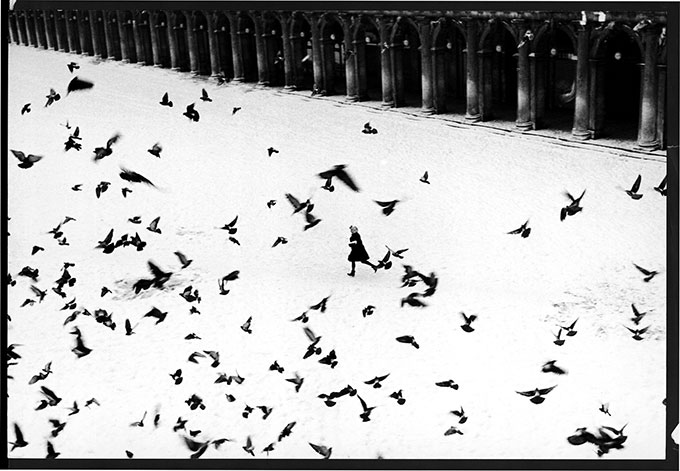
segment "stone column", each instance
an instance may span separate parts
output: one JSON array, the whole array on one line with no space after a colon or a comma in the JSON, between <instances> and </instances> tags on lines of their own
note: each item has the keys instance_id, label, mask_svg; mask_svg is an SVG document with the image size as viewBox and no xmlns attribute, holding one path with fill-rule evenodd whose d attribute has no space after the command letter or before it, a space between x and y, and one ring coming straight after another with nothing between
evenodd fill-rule
<instances>
[{"instance_id":1,"label":"stone column","mask_svg":"<svg viewBox=\"0 0 680 471\"><path fill-rule=\"evenodd\" d=\"M657 55L658 51L659 29L657 25L649 25L644 28L642 33L644 44L644 63L642 75L640 111L638 135L638 145L644 149L651 150L657 149L659 145L656 134L657 127L658 81Z\"/></svg>"},{"instance_id":2,"label":"stone column","mask_svg":"<svg viewBox=\"0 0 680 471\"><path fill-rule=\"evenodd\" d=\"M121 52L121 59L123 62L130 63L130 55L129 46L125 29L124 22L124 12L120 11L116 11L118 31L119 31L120 48Z\"/></svg>"},{"instance_id":3,"label":"stone column","mask_svg":"<svg viewBox=\"0 0 680 471\"><path fill-rule=\"evenodd\" d=\"M431 26L430 19L426 17L418 17L418 24L420 32L421 42L420 50L421 54L421 75L422 113L429 115L435 113L433 101L432 67L432 55Z\"/></svg>"},{"instance_id":4,"label":"stone column","mask_svg":"<svg viewBox=\"0 0 680 471\"><path fill-rule=\"evenodd\" d=\"M353 19L351 15L345 14L343 16L345 27L343 32L345 49L345 66L346 88L346 99L351 102L359 101L358 81L357 52L355 48L355 44L351 35L353 28Z\"/></svg>"},{"instance_id":5,"label":"stone column","mask_svg":"<svg viewBox=\"0 0 680 471\"><path fill-rule=\"evenodd\" d=\"M230 23L231 46L233 62L234 76L232 81L236 82L240 82L244 81L244 69L240 38L239 33L238 16L231 13L227 13Z\"/></svg>"},{"instance_id":6,"label":"stone column","mask_svg":"<svg viewBox=\"0 0 680 471\"><path fill-rule=\"evenodd\" d=\"M436 113L444 113L446 110L447 84L449 71L446 65L446 47L432 47L433 79L433 100Z\"/></svg>"},{"instance_id":7,"label":"stone column","mask_svg":"<svg viewBox=\"0 0 680 471\"><path fill-rule=\"evenodd\" d=\"M48 48L47 43L46 36L46 21L45 16L42 10L35 10L34 14L36 27L37 39L39 47L46 49Z\"/></svg>"},{"instance_id":8,"label":"stone column","mask_svg":"<svg viewBox=\"0 0 680 471\"><path fill-rule=\"evenodd\" d=\"M325 93L323 53L318 21L319 19L318 14L312 13L310 16L310 23L312 38L312 58L313 64L314 88Z\"/></svg>"},{"instance_id":9,"label":"stone column","mask_svg":"<svg viewBox=\"0 0 680 471\"><path fill-rule=\"evenodd\" d=\"M382 90L383 100L382 105L386 107L394 107L395 103L391 55L391 38L392 20L384 16L378 16L377 20L380 32L381 52L381 68Z\"/></svg>"},{"instance_id":10,"label":"stone column","mask_svg":"<svg viewBox=\"0 0 680 471\"><path fill-rule=\"evenodd\" d=\"M29 45L28 38L28 34L26 28L26 13L23 11L19 11L17 14L17 26L20 43L24 45Z\"/></svg>"},{"instance_id":11,"label":"stone column","mask_svg":"<svg viewBox=\"0 0 680 471\"><path fill-rule=\"evenodd\" d=\"M262 17L258 14L254 14L254 31L256 46L256 56L258 71L258 85L269 85L269 62L267 55L267 49L265 46L265 33L262 26Z\"/></svg>"},{"instance_id":12,"label":"stone column","mask_svg":"<svg viewBox=\"0 0 680 471\"><path fill-rule=\"evenodd\" d=\"M665 117L666 105L666 74L667 68L666 64L660 64L657 66L658 70L658 84L657 107L657 116L656 123L657 129L656 134L660 149L666 149Z\"/></svg>"},{"instance_id":13,"label":"stone column","mask_svg":"<svg viewBox=\"0 0 680 471\"><path fill-rule=\"evenodd\" d=\"M67 36L68 42L69 52L74 53L78 53L78 38L76 37L76 33L73 29L73 18L76 16L74 11L68 9L65 13L65 20Z\"/></svg>"},{"instance_id":14,"label":"stone column","mask_svg":"<svg viewBox=\"0 0 680 471\"><path fill-rule=\"evenodd\" d=\"M187 45L190 62L190 71L192 75L200 75L199 55L197 47L196 32L196 23L191 13L187 11L188 12L183 12L187 20Z\"/></svg>"},{"instance_id":15,"label":"stone column","mask_svg":"<svg viewBox=\"0 0 680 471\"><path fill-rule=\"evenodd\" d=\"M281 15L282 39L283 44L284 66L284 70L285 84L284 89L295 89L295 73L294 69L292 48L290 34L291 29L290 18L290 13L284 11Z\"/></svg>"},{"instance_id":16,"label":"stone column","mask_svg":"<svg viewBox=\"0 0 680 471\"><path fill-rule=\"evenodd\" d=\"M121 59L116 52L117 50L113 34L113 28L117 28L117 26L111 24L109 20L109 13L106 9L102 11L104 26L105 38L107 54L107 59L112 59L116 60Z\"/></svg>"},{"instance_id":17,"label":"stone column","mask_svg":"<svg viewBox=\"0 0 680 471\"><path fill-rule=\"evenodd\" d=\"M546 64L547 58L541 54L532 53L529 58L530 62L531 78L531 120L534 125L534 129L538 129L544 126L544 120L546 105Z\"/></svg>"},{"instance_id":18,"label":"stone column","mask_svg":"<svg viewBox=\"0 0 680 471\"><path fill-rule=\"evenodd\" d=\"M531 83L529 55L533 35L526 22L522 20L518 20L520 41L518 51L517 92L517 113L516 126L519 130L524 131L533 129L534 124L531 120Z\"/></svg>"},{"instance_id":19,"label":"stone column","mask_svg":"<svg viewBox=\"0 0 680 471\"><path fill-rule=\"evenodd\" d=\"M604 121L605 103L604 97L605 93L604 87L605 83L605 65L603 59L591 58L589 61L589 102L590 106L589 117L589 128L592 138L597 138L601 136Z\"/></svg>"},{"instance_id":20,"label":"stone column","mask_svg":"<svg viewBox=\"0 0 680 471\"><path fill-rule=\"evenodd\" d=\"M36 32L36 21L34 12L29 10L26 14L26 26L28 34L29 44L34 47L38 47L37 37Z\"/></svg>"},{"instance_id":21,"label":"stone column","mask_svg":"<svg viewBox=\"0 0 680 471\"><path fill-rule=\"evenodd\" d=\"M208 36L208 41L211 69L211 77L215 77L220 74L221 68L216 30L215 29L215 18L210 12L203 12L207 20Z\"/></svg>"},{"instance_id":22,"label":"stone column","mask_svg":"<svg viewBox=\"0 0 680 471\"><path fill-rule=\"evenodd\" d=\"M141 16L139 11L132 11L133 17L132 21L133 31L133 35L135 43L136 59L136 63L141 65L145 65L147 64L144 45L141 36L140 31L140 27L139 23L141 20Z\"/></svg>"},{"instance_id":23,"label":"stone column","mask_svg":"<svg viewBox=\"0 0 680 471\"><path fill-rule=\"evenodd\" d=\"M174 28L175 20L175 14L171 11L165 11L166 15L166 18L168 22L166 30L168 38L169 51L170 55L171 66L171 70L180 71L178 46L177 42L176 33Z\"/></svg>"},{"instance_id":24,"label":"stone column","mask_svg":"<svg viewBox=\"0 0 680 471\"><path fill-rule=\"evenodd\" d=\"M466 22L467 42L465 51L466 63L466 112L465 119L469 122L476 122L480 121L482 116L480 111L479 96L479 60L477 51L478 37L478 24L476 19L468 18Z\"/></svg>"},{"instance_id":25,"label":"stone column","mask_svg":"<svg viewBox=\"0 0 680 471\"><path fill-rule=\"evenodd\" d=\"M590 113L590 108L589 91L590 87L589 80L589 60L590 24L578 26L577 58L576 73L575 79L576 83L575 97L574 120L572 131L572 135L575 139L584 140L591 138L591 133L589 129Z\"/></svg>"},{"instance_id":26,"label":"stone column","mask_svg":"<svg viewBox=\"0 0 680 471\"><path fill-rule=\"evenodd\" d=\"M80 50L82 55L88 55L89 48L87 42L87 31L90 27L88 19L88 12L79 10L76 13L78 25L79 37Z\"/></svg>"},{"instance_id":27,"label":"stone column","mask_svg":"<svg viewBox=\"0 0 680 471\"><path fill-rule=\"evenodd\" d=\"M89 19L92 41L94 56L98 59L102 57L102 47L98 33L97 25L98 21L98 16L99 12L95 10L89 10Z\"/></svg>"},{"instance_id":28,"label":"stone column","mask_svg":"<svg viewBox=\"0 0 680 471\"><path fill-rule=\"evenodd\" d=\"M152 11L154 12L149 12L149 27L151 39L152 56L153 66L156 67L161 67L160 50L158 31L157 11Z\"/></svg>"},{"instance_id":29,"label":"stone column","mask_svg":"<svg viewBox=\"0 0 680 471\"><path fill-rule=\"evenodd\" d=\"M58 50L59 48L57 42L57 37L55 25L55 21L56 15L54 11L50 10L44 10L45 25L46 29L48 49Z\"/></svg>"},{"instance_id":30,"label":"stone column","mask_svg":"<svg viewBox=\"0 0 680 471\"><path fill-rule=\"evenodd\" d=\"M16 28L16 19L15 15L13 11L9 11L7 16L9 33L10 33L10 39L11 43L18 43L19 39L17 34L18 30Z\"/></svg>"}]
</instances>

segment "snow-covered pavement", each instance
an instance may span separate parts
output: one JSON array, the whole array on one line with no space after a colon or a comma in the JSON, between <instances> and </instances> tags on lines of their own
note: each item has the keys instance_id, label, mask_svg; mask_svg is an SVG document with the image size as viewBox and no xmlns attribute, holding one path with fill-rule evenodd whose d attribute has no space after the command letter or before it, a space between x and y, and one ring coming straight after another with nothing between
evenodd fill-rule
<instances>
[{"instance_id":1,"label":"snow-covered pavement","mask_svg":"<svg viewBox=\"0 0 680 471\"><path fill-rule=\"evenodd\" d=\"M626 445L600 459L663 459L665 431L666 199L653 189L666 175L665 163L624 158L596 151L570 149L402 115L241 84L221 86L180 73L10 45L9 50L9 148L45 156L30 169L21 169L9 153L9 271L17 285L8 287L9 342L22 357L9 369L8 434L13 440L16 421L29 445L10 452L10 457L44 458L48 439L63 458L124 458L127 449L137 458L187 458L191 453L183 439L188 430L201 430L194 440L234 439L217 448L210 446L201 459L250 457L242 448L251 436L257 458L268 444L275 443L271 458L319 458L308 442L333 447L332 458L595 459L593 445L572 446L566 439L577 427L626 426ZM386 247L409 250L389 269L376 273L360 264L355 278L348 277L349 225L357 225L373 262L385 255ZM400 299L424 287L402 288L403 264L438 277L437 289L424 308L400 306ZM362 191L355 193L335 179L335 192L326 192L318 173L343 163ZM148 276L147 260L174 274L163 288L133 293L133 282ZM79 310L105 309L117 324L114 331L84 315L63 326L71 310L59 310L74 297ZM369 422L362 422L358 397L343 396L332 409L316 396L351 385L373 410ZM147 244L142 252L129 245L107 255L95 246L114 228L114 240L137 233ZM304 232L304 211L294 215L285 193L313 202L318 225ZM71 60L81 64L77 76L95 83L94 89L66 95ZM68 270L77 281L61 299L52 289L66 261L76 264ZM632 303L647 314L638 327L651 326L639 342L630 337ZM560 209L569 203L565 190L577 197L585 189L581 212L560 222ZM558 385L539 406L515 392ZM306 325L319 337L322 355L302 359L309 343L302 327ZM92 152L118 132L121 136L111 155L95 163ZM142 174L156 185L133 184L119 179L120 166ZM63 399L59 405L36 411L45 385ZM75 325L92 353L80 359L73 354ZM326 312L310 311L308 324L290 321L329 295ZM576 334L557 347L554 334L577 319ZM64 151L64 142L78 125L83 149ZM219 351L221 363L213 369L210 357L188 362L190 353ZM67 217L76 218L60 227L69 245L60 245L48 232ZM217 280L234 270L241 273L220 296ZM384 217L375 201L400 200L393 214ZM201 301L189 303L179 295L189 284L200 292ZM472 333L463 332L461 311L478 316ZM560 376L540 371L548 359L569 371ZM52 375L30 386L29 379L51 361ZM214 383L221 372L246 378L242 384ZM636 201L625 195L640 173L642 198ZM236 245L221 227L238 215ZM334 369L317 361L335 348L339 364ZM142 318L153 306L168 314L164 322ZM26 265L40 270L37 283L17 274ZM206 409L191 410L185 402L193 393L202 398ZM181 114L194 101L201 117L194 123ZM661 272L648 283L633 264ZM506 234L528 220L530 237ZM266 421L258 408L244 419L244 407L273 407ZM43 107L51 87L63 95L59 102ZM68 422L55 439L48 418ZM462 406L469 419L463 425L449 412ZM379 390L363 382L390 373ZM174 252L178 250L194 261L183 270ZM157 141L163 148L160 160L146 152ZM279 432L294 420L292 435L278 442ZM98 199L94 188L103 180L112 184ZM41 303L31 291L32 283L48 293ZM185 380L177 386L169 375L180 367ZM367 120L380 132L371 136L360 131ZM420 349L394 339L412 334ZM298 393L290 381L296 373L305 379ZM458 390L434 385L450 378L460 386ZM178 417L188 420L186 430L172 431ZM388 395L400 389L406 401L402 406ZM175 107L158 104L166 90ZM145 229L158 216L160 234ZM239 328L252 315L252 335ZM135 327L135 335L125 336L125 318ZM282 374L268 369L275 360L286 370ZM376 306L373 316L361 316L367 305ZM130 427L147 411L144 427ZM463 434L443 435L454 424ZM20 115L24 103L32 103L32 112ZM203 87L214 101L199 100ZM93 396L102 405L83 407ZM608 402L611 417L597 410ZM81 412L67 415L75 400ZM289 243L271 247L279 235ZM431 185L418 181L427 170ZM36 299L35 305L20 307L27 298ZM193 331L201 340L184 340ZM46 250L30 255L35 244ZM140 215L140 226L127 220ZM280 152L267 156L270 145ZM133 189L124 199L121 188ZM104 285L112 292L99 296Z\"/></svg>"}]
</instances>

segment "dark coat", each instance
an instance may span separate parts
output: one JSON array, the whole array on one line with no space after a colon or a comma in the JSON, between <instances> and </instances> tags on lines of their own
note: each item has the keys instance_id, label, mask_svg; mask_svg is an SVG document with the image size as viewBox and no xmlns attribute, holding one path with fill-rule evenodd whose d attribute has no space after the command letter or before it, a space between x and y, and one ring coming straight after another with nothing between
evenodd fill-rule
<instances>
[{"instance_id":1,"label":"dark coat","mask_svg":"<svg viewBox=\"0 0 680 471\"><path fill-rule=\"evenodd\" d=\"M359 233L353 233L350 237L350 243L351 251L348 257L348 261L368 261L370 257L369 256L363 244Z\"/></svg>"}]
</instances>

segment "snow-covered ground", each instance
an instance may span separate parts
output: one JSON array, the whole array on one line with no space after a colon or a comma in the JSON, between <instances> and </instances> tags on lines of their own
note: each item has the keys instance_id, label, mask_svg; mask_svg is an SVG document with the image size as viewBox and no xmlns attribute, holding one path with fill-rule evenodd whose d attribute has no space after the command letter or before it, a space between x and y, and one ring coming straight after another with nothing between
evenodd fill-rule
<instances>
[{"instance_id":1,"label":"snow-covered ground","mask_svg":"<svg viewBox=\"0 0 680 471\"><path fill-rule=\"evenodd\" d=\"M245 85L220 85L162 69L141 67L11 45L9 49L9 148L45 156L32 168L23 170L9 153L9 270L17 285L8 287L9 342L22 357L9 369L8 432L11 441L18 422L29 445L11 452L10 457L44 458L48 438L63 458L124 458L127 449L137 458L186 458L185 431L172 431L178 417L188 420L186 430L201 430L195 440L233 439L217 449L211 446L201 459L250 457L242 448L251 436L257 458L268 444L276 442L271 458L319 458L308 442L333 447L332 458L596 459L594 445L573 446L565 439L581 426L626 426L626 445L601 459L663 459L666 436L665 424L666 200L654 190L667 172L662 162L624 158L592 150L569 149L518 136L500 136L472 128L454 128L444 123ZM356 277L348 277L349 225L357 225L373 262L392 249L409 248L390 270L373 271L359 264ZM424 287L402 288L403 263L440 280L426 308L400 306L401 298ZM173 274L163 290L152 289L135 295L131 284L149 275L148 259ZM318 173L343 163L362 191L355 194L335 178L335 192L326 192ZM109 255L94 247L114 228L114 239L137 232L148 245L141 251L122 246ZM112 330L84 315L63 327L70 310L59 310L74 297L79 310L106 309L118 326ZM369 422L362 422L358 397L344 396L330 409L316 396L351 385L373 410ZM302 213L293 215L285 193L312 200L321 223L305 232ZM65 64L78 61L77 76L95 82L94 89L65 95L72 76ZM63 299L51 290L68 260L76 283ZM569 203L563 191L578 195L585 189L582 212L561 222L560 209ZM641 342L631 339L631 304L648 313L638 327L651 326ZM121 166L147 176L157 187L126 183L118 177ZM321 338L322 355L303 359L308 344L304 324ZM515 392L558 385L539 406ZM63 399L59 405L36 411L44 384ZM120 132L112 154L95 164L92 151ZM577 334L558 347L552 334L577 319ZM73 354L75 325L92 353L80 359ZM329 295L326 312L310 311L308 324L290 321ZM188 363L191 352L219 351L221 364L212 369L209 357ZM64 151L64 141L78 125L83 149ZM48 232L67 216L76 218L61 227L69 245L61 245ZM642 199L634 201L624 193L640 173ZM200 291L201 302L188 303L179 295L189 284ZM540 371L548 359L569 370L562 377ZM29 285L48 291L43 302L20 308L26 298L36 299ZM236 269L241 272L220 296L217 280ZM463 332L461 311L478 316L472 333ZM236 246L221 227L238 215ZM266 421L258 408L247 419L242 416L245 405L273 407ZM528 219L532 230L529 238L506 234ZM169 312L163 323L141 317L153 307ZM214 383L220 373L245 377L243 384ZM202 116L197 124L181 114L192 101ZM334 369L317 361L335 348L339 363ZM661 272L647 284L633 263ZM401 200L387 218L375 201ZM40 270L37 282L16 274L26 265ZM50 361L53 372L43 381L27 384ZM206 408L191 410L185 402L194 393L202 398ZM45 109L45 98L52 86L63 99ZM48 418L68 422L55 439ZM463 425L449 412L462 406L469 419ZM194 262L183 270L174 252L182 251ZM363 382L390 373L379 390ZM413 335L421 348L397 342L395 337ZM299 393L288 380L297 373L305 379ZM94 188L103 180L112 184L98 200ZM163 148L160 160L146 152L157 141ZM280 430L295 420L291 435L278 442ZM185 380L177 386L169 375L180 367ZM380 132L371 136L360 131L367 120ZM450 378L461 386L458 390L434 385ZM402 389L406 403L399 406L389 394ZM161 235L145 228L159 215ZM124 319L137 326L133 336L125 336ZM167 90L174 108L158 104ZM239 328L252 315L252 335ZM268 369L275 360L286 370L282 374ZM376 306L373 316L361 316L366 305ZM453 424L464 434L443 435ZM198 99L204 86L214 101ZM25 102L33 104L30 114L19 114ZM147 412L144 427L130 427ZM289 243L271 248L279 235ZM83 407L93 396L102 405ZM610 417L597 409L609 402ZM431 185L418 181L427 170ZM68 415L75 400L81 412ZM31 256L34 244L46 249ZM201 340L184 340L193 331ZM127 221L141 215L142 225ZM268 158L270 145L280 151ZM101 298L103 285L113 291ZM133 189L125 199L120 189Z\"/></svg>"}]
</instances>

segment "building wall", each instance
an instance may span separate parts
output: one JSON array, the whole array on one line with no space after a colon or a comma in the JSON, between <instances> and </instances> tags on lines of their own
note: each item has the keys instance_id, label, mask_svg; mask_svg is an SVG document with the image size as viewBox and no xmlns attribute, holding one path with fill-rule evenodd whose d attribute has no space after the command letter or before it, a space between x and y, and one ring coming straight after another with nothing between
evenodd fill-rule
<instances>
[{"instance_id":1,"label":"building wall","mask_svg":"<svg viewBox=\"0 0 680 471\"><path fill-rule=\"evenodd\" d=\"M292 89L308 89L324 95L343 94L350 100L380 100L388 107L419 106L423 113L463 113L469 122L513 119L519 130L569 126L574 139L595 139L627 128L642 149L665 148L666 16L664 12L517 12L469 11L263 11L169 10L101 11L47 9L8 12L10 41L14 43L189 72Z\"/></svg>"}]
</instances>

